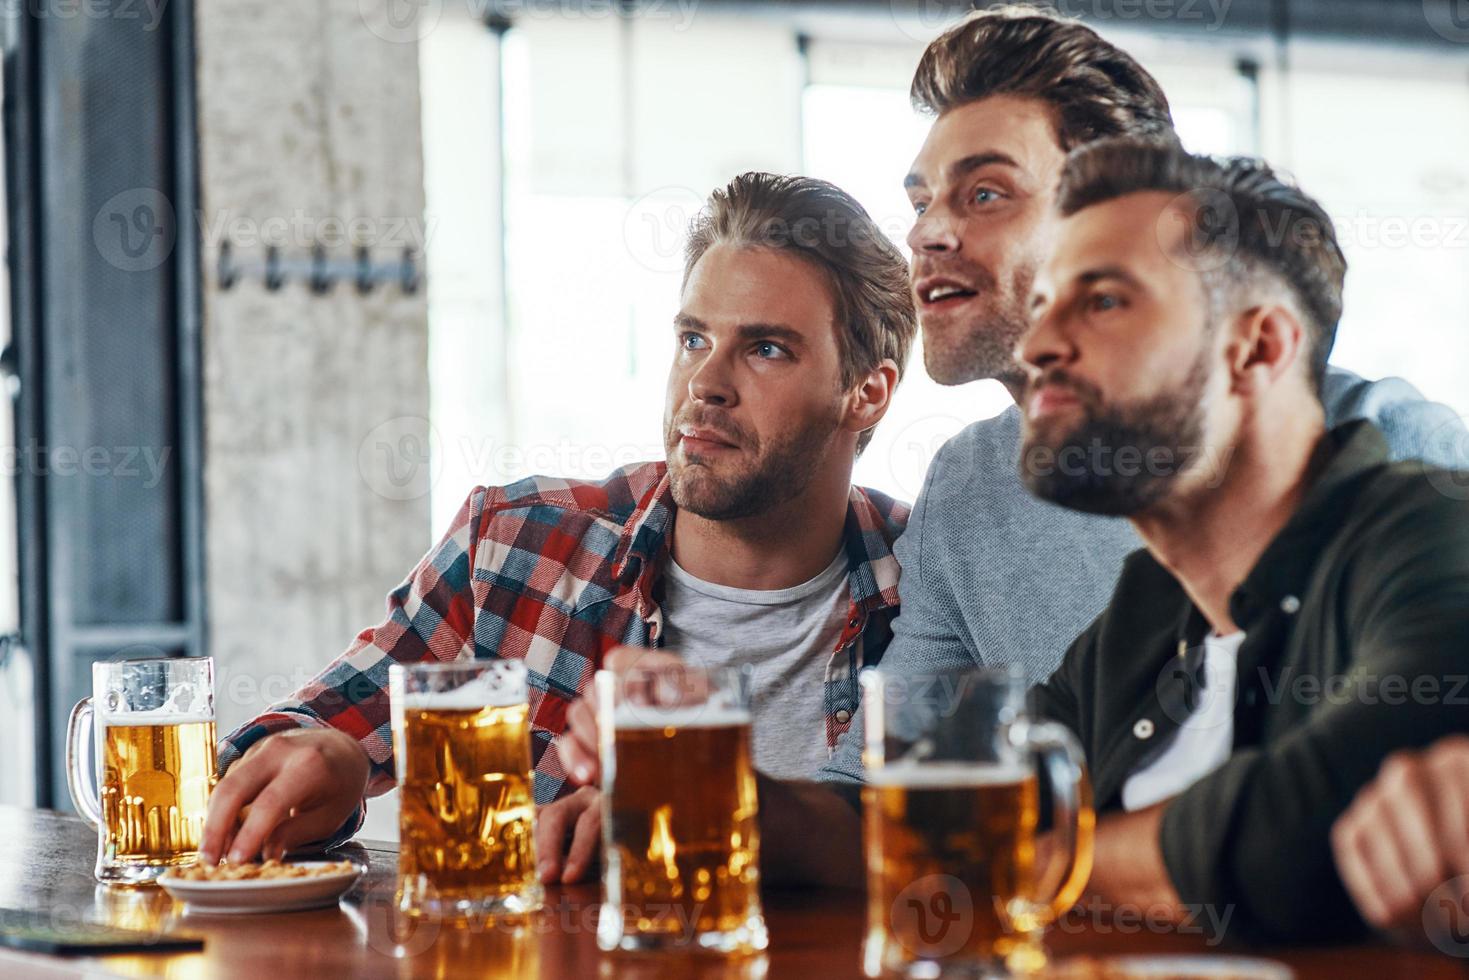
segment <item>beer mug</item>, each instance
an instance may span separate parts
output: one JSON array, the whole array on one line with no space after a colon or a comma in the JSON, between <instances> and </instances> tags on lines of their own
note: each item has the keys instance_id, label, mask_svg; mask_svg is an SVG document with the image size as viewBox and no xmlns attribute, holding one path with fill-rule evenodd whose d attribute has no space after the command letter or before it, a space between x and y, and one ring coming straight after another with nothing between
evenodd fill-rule
<instances>
[{"instance_id":1,"label":"beer mug","mask_svg":"<svg viewBox=\"0 0 1469 980\"><path fill-rule=\"evenodd\" d=\"M71 712L67 738L67 768L69 788L76 811L98 828L99 838L95 877L106 883L141 884L151 882L171 867L195 862L210 793L216 780L216 737L212 661L209 657L96 662L92 665L93 695L80 701ZM89 723L93 745L93 774L85 772L83 741Z\"/></svg>"},{"instance_id":2,"label":"beer mug","mask_svg":"<svg viewBox=\"0 0 1469 980\"><path fill-rule=\"evenodd\" d=\"M925 675L886 675L879 668L861 674L866 720L864 762L867 780L862 790L868 890L868 927L862 954L866 976L1006 976L1046 965L1041 933L1079 898L1091 871L1094 817L1081 749L1064 726L1030 721L1024 710L1026 687L1019 671L975 670ZM1039 773L1044 773L1053 793L1053 834L1058 840L1046 867L1038 867Z\"/></svg>"},{"instance_id":3,"label":"beer mug","mask_svg":"<svg viewBox=\"0 0 1469 980\"><path fill-rule=\"evenodd\" d=\"M533 829L534 801L526 666L520 660L471 660L459 662L389 666L390 706L400 799L399 908L408 915L458 918L519 915L542 907L543 890L537 879Z\"/></svg>"},{"instance_id":4,"label":"beer mug","mask_svg":"<svg viewBox=\"0 0 1469 980\"><path fill-rule=\"evenodd\" d=\"M602 774L603 838L603 899L598 926L598 944L604 950L644 951L675 949L750 954L768 946L760 899L756 784L753 766L750 712L751 674L738 668L708 670L688 668L597 673L595 679Z\"/></svg>"}]
</instances>

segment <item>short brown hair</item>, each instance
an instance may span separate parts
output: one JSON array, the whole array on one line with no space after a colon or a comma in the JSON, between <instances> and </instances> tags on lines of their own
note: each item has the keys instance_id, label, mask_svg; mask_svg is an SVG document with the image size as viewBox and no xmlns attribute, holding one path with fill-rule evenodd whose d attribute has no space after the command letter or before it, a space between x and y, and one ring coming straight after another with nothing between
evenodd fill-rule
<instances>
[{"instance_id":1,"label":"short brown hair","mask_svg":"<svg viewBox=\"0 0 1469 980\"><path fill-rule=\"evenodd\" d=\"M822 270L832 288L836 304L837 333L843 387L848 389L887 358L895 360L901 378L916 331L916 316L909 285L906 260L854 198L826 180L749 171L733 179L725 188L714 191L693 223L685 250L684 283L703 254L715 244L762 247L790 253ZM858 452L871 441L871 428L859 437Z\"/></svg>"},{"instance_id":2,"label":"short brown hair","mask_svg":"<svg viewBox=\"0 0 1469 980\"><path fill-rule=\"evenodd\" d=\"M916 110L939 116L953 108L996 95L1028 96L1050 105L1055 111L1058 143L1065 152L1093 140L1113 135L1172 136L1173 126L1168 101L1157 81L1130 56L1081 23L1038 8L1008 5L976 12L931 42L922 56L911 85L911 100Z\"/></svg>"},{"instance_id":3,"label":"short brown hair","mask_svg":"<svg viewBox=\"0 0 1469 980\"><path fill-rule=\"evenodd\" d=\"M1218 306L1222 297L1271 277L1286 287L1304 318L1309 337L1309 378L1319 398L1342 309L1342 292L1347 263L1336 238L1333 222L1320 204L1258 159L1239 157L1217 159L1188 153L1177 142L1118 138L1093 143L1070 153L1063 168L1057 204L1062 216L1133 193L1158 191L1188 196L1195 212L1188 248L1212 304Z\"/></svg>"}]
</instances>

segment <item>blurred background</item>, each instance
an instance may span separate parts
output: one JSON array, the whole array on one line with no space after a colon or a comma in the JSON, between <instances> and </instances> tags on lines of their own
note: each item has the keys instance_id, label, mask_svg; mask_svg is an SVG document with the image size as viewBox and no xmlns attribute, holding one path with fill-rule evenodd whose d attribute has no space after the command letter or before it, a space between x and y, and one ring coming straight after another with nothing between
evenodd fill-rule
<instances>
[{"instance_id":1,"label":"blurred background","mask_svg":"<svg viewBox=\"0 0 1469 980\"><path fill-rule=\"evenodd\" d=\"M928 126L908 108L907 86L923 46L968 7L932 0L122 0L32 0L4 5L5 245L0 467L0 802L69 808L60 752L69 707L89 691L91 662L142 656L215 656L220 734L293 691L383 615L383 601L450 520L470 488L539 473L598 478L620 464L662 456L661 417L684 229L706 195L738 172L755 169L824 176L854 193L900 246L913 220L900 184ZM1163 82L1185 141L1196 151L1260 153L1296 176L1332 212L1351 265L1335 362L1368 376L1396 375L1469 415L1469 0L1070 0L1052 4L1129 49ZM893 408L857 467L859 481L911 500L934 451L964 424L1002 411L1007 397L992 382L943 389L927 379L916 351ZM371 807L367 837L396 836L392 801Z\"/></svg>"}]
</instances>

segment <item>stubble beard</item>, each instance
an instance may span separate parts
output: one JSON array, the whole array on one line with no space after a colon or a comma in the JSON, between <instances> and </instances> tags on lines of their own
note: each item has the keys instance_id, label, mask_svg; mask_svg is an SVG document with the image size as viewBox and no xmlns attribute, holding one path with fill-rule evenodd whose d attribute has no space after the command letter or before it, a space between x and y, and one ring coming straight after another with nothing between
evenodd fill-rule
<instances>
[{"instance_id":1,"label":"stubble beard","mask_svg":"<svg viewBox=\"0 0 1469 980\"><path fill-rule=\"evenodd\" d=\"M672 496L678 507L711 521L731 521L765 514L804 493L811 484L839 427L837 417L830 418L785 437L763 443L753 439L741 442L741 449L754 455L754 461L727 475L718 475L715 460L687 454L679 447L677 424L670 425L666 435Z\"/></svg>"},{"instance_id":2,"label":"stubble beard","mask_svg":"<svg viewBox=\"0 0 1469 980\"><path fill-rule=\"evenodd\" d=\"M1015 390L1023 383L1024 376L1016 361L1015 348L1029 327L1027 304L1037 267L1030 263L1017 269L1007 290L1000 291L993 276L976 267L973 277L979 287L977 294L982 297L988 292L989 301L984 311L967 323L949 325L954 334L942 337L926 327L923 333L925 370L940 385L955 386L978 380L998 380Z\"/></svg>"}]
</instances>

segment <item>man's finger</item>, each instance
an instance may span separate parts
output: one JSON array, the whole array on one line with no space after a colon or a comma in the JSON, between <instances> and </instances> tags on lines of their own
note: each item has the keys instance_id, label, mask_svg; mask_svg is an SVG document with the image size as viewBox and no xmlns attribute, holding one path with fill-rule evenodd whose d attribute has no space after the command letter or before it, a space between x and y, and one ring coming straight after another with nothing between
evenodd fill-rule
<instances>
[{"instance_id":1,"label":"man's finger","mask_svg":"<svg viewBox=\"0 0 1469 980\"><path fill-rule=\"evenodd\" d=\"M595 712L585 699L577 699L568 710L566 729L557 743L561 761L573 783L580 785L592 784L599 779L599 752L597 744L598 734Z\"/></svg>"},{"instance_id":2,"label":"man's finger","mask_svg":"<svg viewBox=\"0 0 1469 980\"><path fill-rule=\"evenodd\" d=\"M588 794L590 803L577 819L572 843L567 855L565 869L561 881L568 884L583 880L587 871L596 855L601 839L601 815L600 794Z\"/></svg>"},{"instance_id":3,"label":"man's finger","mask_svg":"<svg viewBox=\"0 0 1469 980\"><path fill-rule=\"evenodd\" d=\"M562 853L569 816L566 798L541 807L536 816L534 832L540 881L547 884L554 883L560 874Z\"/></svg>"},{"instance_id":4,"label":"man's finger","mask_svg":"<svg viewBox=\"0 0 1469 980\"><path fill-rule=\"evenodd\" d=\"M243 863L253 860L260 852L263 845L272 832L291 815L291 809L298 802L292 792L283 779L275 779L259 794L251 805L249 815L236 833L228 853L230 863Z\"/></svg>"},{"instance_id":5,"label":"man's finger","mask_svg":"<svg viewBox=\"0 0 1469 980\"><path fill-rule=\"evenodd\" d=\"M620 646L610 650L603 660L603 668L620 675L634 669L658 669L682 664L681 658L675 654L665 650L652 649L637 647Z\"/></svg>"},{"instance_id":6,"label":"man's finger","mask_svg":"<svg viewBox=\"0 0 1469 980\"><path fill-rule=\"evenodd\" d=\"M1371 857L1362 845L1362 838L1365 832L1359 822L1357 804L1333 828L1332 839L1338 872L1345 887L1364 919L1375 926L1384 927L1388 924L1387 910L1379 895L1375 872L1371 865Z\"/></svg>"},{"instance_id":7,"label":"man's finger","mask_svg":"<svg viewBox=\"0 0 1469 980\"><path fill-rule=\"evenodd\" d=\"M1386 837L1398 859L1398 869L1407 886L1399 901L1412 904L1419 896L1424 896L1446 878L1444 866L1440 858L1424 788L1417 774L1413 772L1398 784L1398 790L1379 810L1380 824L1376 832Z\"/></svg>"},{"instance_id":8,"label":"man's finger","mask_svg":"<svg viewBox=\"0 0 1469 980\"><path fill-rule=\"evenodd\" d=\"M1461 739L1446 739L1433 752L1430 783L1435 789L1435 836L1438 842L1440 854L1445 862L1450 876L1469 875L1469 741Z\"/></svg>"},{"instance_id":9,"label":"man's finger","mask_svg":"<svg viewBox=\"0 0 1469 980\"><path fill-rule=\"evenodd\" d=\"M1372 809L1367 831L1358 835L1358 848L1365 856L1365 862L1370 870L1375 894L1382 910L1383 925L1396 926L1408 906L1413 905L1413 888L1404 863L1405 859L1402 842L1397 841L1385 814L1386 806L1380 805Z\"/></svg>"},{"instance_id":10,"label":"man's finger","mask_svg":"<svg viewBox=\"0 0 1469 980\"><path fill-rule=\"evenodd\" d=\"M215 864L225 853L248 806L275 775L275 767L259 757L238 760L211 791L199 848L199 860L206 864Z\"/></svg>"},{"instance_id":11,"label":"man's finger","mask_svg":"<svg viewBox=\"0 0 1469 980\"><path fill-rule=\"evenodd\" d=\"M299 848L306 844L323 840L336 831L342 824L344 818L337 817L334 811L325 807L303 809L298 807L296 815L287 817L268 835L261 849L262 856L267 859L283 859L286 852Z\"/></svg>"}]
</instances>

